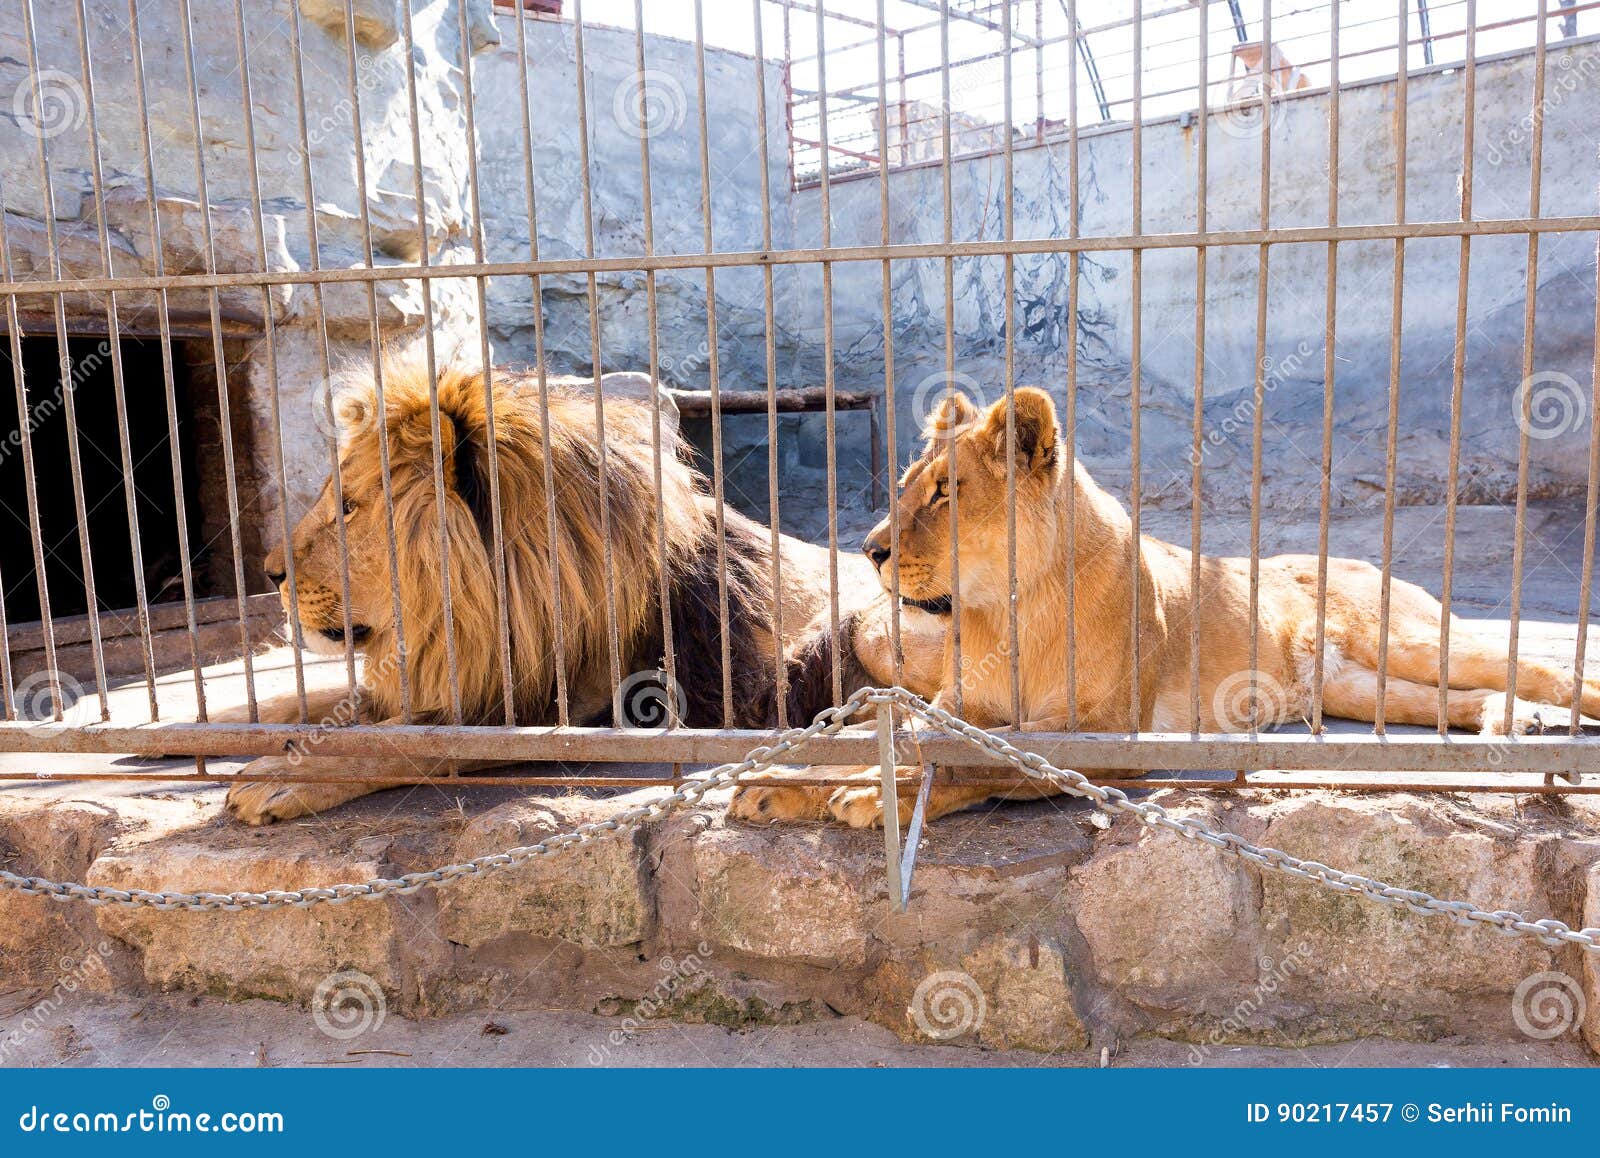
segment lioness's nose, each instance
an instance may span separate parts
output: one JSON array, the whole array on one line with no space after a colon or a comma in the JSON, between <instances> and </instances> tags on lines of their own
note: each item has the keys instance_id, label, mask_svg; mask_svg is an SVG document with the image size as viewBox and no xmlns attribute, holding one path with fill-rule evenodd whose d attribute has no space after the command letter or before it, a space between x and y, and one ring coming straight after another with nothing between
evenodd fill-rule
<instances>
[{"instance_id":1,"label":"lioness's nose","mask_svg":"<svg viewBox=\"0 0 1600 1158\"><path fill-rule=\"evenodd\" d=\"M266 576L274 587L281 586L286 579L286 572L273 570L269 568L264 571Z\"/></svg>"},{"instance_id":2,"label":"lioness's nose","mask_svg":"<svg viewBox=\"0 0 1600 1158\"><path fill-rule=\"evenodd\" d=\"M874 534L867 537L863 544L863 551L877 568L881 568L890 557L891 549L887 542Z\"/></svg>"}]
</instances>

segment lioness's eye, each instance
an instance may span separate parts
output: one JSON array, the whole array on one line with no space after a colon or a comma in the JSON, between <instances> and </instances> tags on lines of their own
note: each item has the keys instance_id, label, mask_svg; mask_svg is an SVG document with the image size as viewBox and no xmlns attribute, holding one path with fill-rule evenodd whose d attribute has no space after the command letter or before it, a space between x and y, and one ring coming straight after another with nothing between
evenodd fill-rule
<instances>
[{"instance_id":1,"label":"lioness's eye","mask_svg":"<svg viewBox=\"0 0 1600 1158\"><path fill-rule=\"evenodd\" d=\"M357 504L354 499L346 497L343 503L343 514L347 518L355 513L357 509Z\"/></svg>"},{"instance_id":2,"label":"lioness's eye","mask_svg":"<svg viewBox=\"0 0 1600 1158\"><path fill-rule=\"evenodd\" d=\"M948 498L949 494L949 483L948 478L937 481L935 493L935 499L941 499Z\"/></svg>"}]
</instances>

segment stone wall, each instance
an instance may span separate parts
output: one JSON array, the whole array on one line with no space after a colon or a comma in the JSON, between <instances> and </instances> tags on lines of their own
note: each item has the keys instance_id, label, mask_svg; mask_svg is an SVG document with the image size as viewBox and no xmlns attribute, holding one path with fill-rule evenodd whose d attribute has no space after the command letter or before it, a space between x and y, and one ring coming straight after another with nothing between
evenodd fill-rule
<instances>
[{"instance_id":1,"label":"stone wall","mask_svg":"<svg viewBox=\"0 0 1600 1158\"><path fill-rule=\"evenodd\" d=\"M1539 244L1535 416L1530 478L1535 495L1569 493L1585 483L1595 322L1595 238L1589 233L1548 233ZM1268 288L1265 503L1281 508L1315 502L1323 408L1325 243L1274 246ZM1527 239L1507 235L1472 241L1461 483L1467 501L1503 501L1515 486ZM1393 242L1343 242L1339 250L1335 391L1335 504L1382 502L1388 400ZM1405 255L1398 492L1401 503L1441 501L1446 475L1459 242L1440 238L1410 241ZM1142 446L1145 493L1152 505L1188 503L1195 357L1194 250L1148 251L1143 269ZM1247 503L1256 333L1257 248L1215 248L1209 257L1205 357L1205 488L1216 505ZM1124 252L1085 254L1079 286L1080 451L1099 476L1125 488L1130 466L1131 260ZM1593 215L1600 172L1590 132L1597 114L1600 44L1587 40L1551 47L1547 68L1542 215ZM1473 209L1479 218L1516 218L1529 211L1533 55L1522 52L1479 64ZM1406 215L1411 221L1457 220L1464 95L1459 71L1433 68L1410 78L1407 105ZM1338 206L1341 225L1395 221L1395 83L1369 81L1342 90ZM906 448L943 369L944 299L942 261L896 262L893 275L893 325L902 444ZM1271 223L1276 229L1327 224L1327 95L1317 91L1285 99L1272 112ZM1017 381L1065 395L1069 260L1064 255L1020 256L1015 261ZM1003 392L1004 283L1002 258L955 262L955 333L960 381L992 399ZM1143 134L1143 230L1155 234L1196 228L1196 132L1190 117L1147 122ZM1219 111L1210 118L1207 228L1221 232L1259 227L1259 135L1252 118ZM842 385L882 388L881 265L841 263L835 275L834 329ZM1119 124L1082 134L1079 208L1085 236L1131 233L1131 132ZM1015 231L1024 238L1068 235L1069 151L1065 140L1015 150ZM953 164L954 240L1002 238L1005 160L998 154ZM890 236L895 244L939 241L942 229L942 171L936 164L890 176ZM834 244L878 244L880 183L874 177L836 183L831 191ZM819 244L819 191L810 188L796 196L796 235L801 246ZM810 294L797 327L809 350L821 347L821 303Z\"/></svg>"}]
</instances>

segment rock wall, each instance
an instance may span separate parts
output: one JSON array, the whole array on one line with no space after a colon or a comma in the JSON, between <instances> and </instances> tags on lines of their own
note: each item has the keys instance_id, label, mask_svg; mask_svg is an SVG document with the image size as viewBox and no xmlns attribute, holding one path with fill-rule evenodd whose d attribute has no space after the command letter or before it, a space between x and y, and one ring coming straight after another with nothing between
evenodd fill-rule
<instances>
[{"instance_id":1,"label":"rock wall","mask_svg":"<svg viewBox=\"0 0 1600 1158\"><path fill-rule=\"evenodd\" d=\"M1535 494L1571 493L1586 480L1595 314L1595 238L1589 233L1546 233L1539 242L1530 477ZM1280 507L1315 503L1323 405L1325 243L1273 246L1267 287L1265 503ZM1462 489L1467 501L1502 501L1515 487L1528 247L1525 236L1473 240L1467 317ZM1343 242L1339 248L1335 391L1335 504L1382 502L1390 366L1392 241ZM1445 488L1459 242L1439 237L1407 242L1404 269L1398 496L1402 503L1440 501ZM1195 381L1195 251L1149 250L1143 261L1142 452L1145 493L1152 506L1188 502ZM1213 504L1240 505L1248 500L1256 333L1257 247L1213 248L1206 293L1204 486ZM1109 252L1083 255L1078 308L1079 449L1098 476L1124 487L1130 472L1131 257ZM1599 168L1589 131L1597 115L1600 44L1588 40L1550 47L1544 117L1543 216L1594 215ZM1533 58L1526 51L1479 64L1473 208L1479 218L1518 218L1529 209ZM1410 77L1407 102L1406 217L1412 221L1459 219L1464 79L1455 69L1433 69ZM1342 89L1337 205L1344 226L1395 221L1395 83L1365 82ZM907 260L893 266L893 333L902 446L908 449L927 402L942 387L944 318L943 262ZM1271 227L1319 227L1328 223L1327 94L1319 92L1284 99L1271 114ZM1016 258L1016 376L1065 398L1070 260L1062 254ZM955 262L955 335L959 383L992 399L1003 394L1005 303L1002 258L974 258ZM1196 229L1197 133L1191 118L1165 118L1144 125L1142 229L1151 234ZM1259 117L1224 111L1210 116L1206 228L1219 231L1259 228ZM833 320L841 383L882 389L881 266L876 262L837 266ZM1123 124L1083 133L1078 209L1085 236L1131 233L1132 132ZM1021 238L1068 236L1071 198L1068 145L1059 141L1015 150L1015 232ZM1003 237L1004 159L998 154L952 165L953 237L958 241ZM889 235L895 244L937 242L943 233L942 171L938 165L892 174ZM831 191L834 244L877 244L880 237L879 183L875 177L836 183ZM797 241L818 245L821 216L817 189L796 196ZM814 295L804 299L798 329L809 350L821 347L821 305Z\"/></svg>"}]
</instances>

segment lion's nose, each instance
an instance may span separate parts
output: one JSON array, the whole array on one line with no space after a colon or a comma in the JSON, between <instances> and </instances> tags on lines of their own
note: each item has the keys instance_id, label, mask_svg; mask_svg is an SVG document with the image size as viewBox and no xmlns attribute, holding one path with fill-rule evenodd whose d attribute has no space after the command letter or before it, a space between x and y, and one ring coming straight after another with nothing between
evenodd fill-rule
<instances>
[{"instance_id":1,"label":"lion's nose","mask_svg":"<svg viewBox=\"0 0 1600 1158\"><path fill-rule=\"evenodd\" d=\"M281 586L286 579L286 572L276 571L269 568L264 573L274 587Z\"/></svg>"},{"instance_id":2,"label":"lion's nose","mask_svg":"<svg viewBox=\"0 0 1600 1158\"><path fill-rule=\"evenodd\" d=\"M881 568L889 559L891 552L888 545L869 536L863 545L863 551L877 568Z\"/></svg>"}]
</instances>

